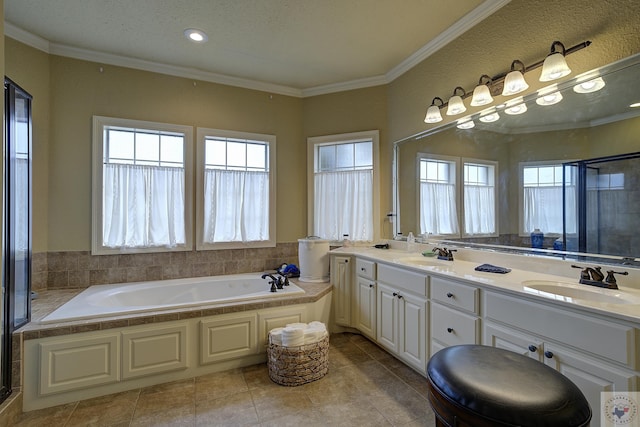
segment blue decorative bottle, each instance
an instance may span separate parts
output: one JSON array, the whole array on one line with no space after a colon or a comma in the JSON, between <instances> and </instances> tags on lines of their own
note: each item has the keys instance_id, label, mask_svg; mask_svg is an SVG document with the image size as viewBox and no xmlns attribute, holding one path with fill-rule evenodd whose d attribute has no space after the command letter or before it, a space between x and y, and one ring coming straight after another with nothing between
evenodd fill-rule
<instances>
[{"instance_id":1,"label":"blue decorative bottle","mask_svg":"<svg viewBox=\"0 0 640 427\"><path fill-rule=\"evenodd\" d=\"M540 230L536 228L531 234L531 247L534 248L539 248L539 249L543 248L543 241L544 235Z\"/></svg>"}]
</instances>

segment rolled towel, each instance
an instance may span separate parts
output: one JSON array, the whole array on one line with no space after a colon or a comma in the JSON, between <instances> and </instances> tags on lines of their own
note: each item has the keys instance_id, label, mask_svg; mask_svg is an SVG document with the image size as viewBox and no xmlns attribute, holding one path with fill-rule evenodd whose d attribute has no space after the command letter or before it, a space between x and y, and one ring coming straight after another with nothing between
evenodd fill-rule
<instances>
[{"instance_id":1,"label":"rolled towel","mask_svg":"<svg viewBox=\"0 0 640 427\"><path fill-rule=\"evenodd\" d=\"M304 345L304 329L301 328L285 327L282 332L282 345L286 347L293 347L300 346Z\"/></svg>"},{"instance_id":2,"label":"rolled towel","mask_svg":"<svg viewBox=\"0 0 640 427\"><path fill-rule=\"evenodd\" d=\"M282 332L284 328L279 327L281 328L275 328L270 331L269 334L270 343L277 345L282 345Z\"/></svg>"},{"instance_id":3,"label":"rolled towel","mask_svg":"<svg viewBox=\"0 0 640 427\"><path fill-rule=\"evenodd\" d=\"M314 329L318 329L326 331L326 326L324 323L317 321L313 321L309 323L308 327Z\"/></svg>"},{"instance_id":4,"label":"rolled towel","mask_svg":"<svg viewBox=\"0 0 640 427\"><path fill-rule=\"evenodd\" d=\"M315 343L323 339L327 334L326 326L322 322L314 321L310 322L308 327L305 331L305 344L310 344Z\"/></svg>"}]
</instances>

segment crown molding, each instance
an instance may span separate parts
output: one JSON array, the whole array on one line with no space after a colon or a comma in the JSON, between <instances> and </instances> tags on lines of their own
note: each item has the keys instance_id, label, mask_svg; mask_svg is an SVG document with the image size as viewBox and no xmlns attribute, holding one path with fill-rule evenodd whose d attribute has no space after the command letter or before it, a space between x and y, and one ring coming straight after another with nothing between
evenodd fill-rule
<instances>
[{"instance_id":1,"label":"crown molding","mask_svg":"<svg viewBox=\"0 0 640 427\"><path fill-rule=\"evenodd\" d=\"M405 73L461 35L485 19L510 2L512 0L487 0L463 17L413 54L388 72L386 74L387 82L390 83Z\"/></svg>"},{"instance_id":2,"label":"crown molding","mask_svg":"<svg viewBox=\"0 0 640 427\"><path fill-rule=\"evenodd\" d=\"M456 38L510 2L512 0L487 0L451 26L438 36L384 75L375 76L303 89L242 78L185 67L172 65L74 47L62 44L53 43L41 37L20 28L9 22L4 21L4 35L47 53L76 59L152 72L185 78L193 79L294 97L302 98L371 87L383 85L390 83L439 50Z\"/></svg>"}]
</instances>

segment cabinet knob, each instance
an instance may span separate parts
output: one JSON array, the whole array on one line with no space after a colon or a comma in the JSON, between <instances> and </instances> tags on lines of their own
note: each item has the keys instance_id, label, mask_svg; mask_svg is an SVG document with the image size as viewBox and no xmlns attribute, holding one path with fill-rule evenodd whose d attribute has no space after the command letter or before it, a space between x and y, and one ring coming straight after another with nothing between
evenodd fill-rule
<instances>
[{"instance_id":1,"label":"cabinet knob","mask_svg":"<svg viewBox=\"0 0 640 427\"><path fill-rule=\"evenodd\" d=\"M398 293L398 298L401 299L403 298L403 296L399 294Z\"/></svg>"},{"instance_id":2,"label":"cabinet knob","mask_svg":"<svg viewBox=\"0 0 640 427\"><path fill-rule=\"evenodd\" d=\"M537 351L537 347L533 345L529 345L528 348L529 351L531 352L535 352Z\"/></svg>"},{"instance_id":3,"label":"cabinet knob","mask_svg":"<svg viewBox=\"0 0 640 427\"><path fill-rule=\"evenodd\" d=\"M393 294L393 297L397 297L398 295L398 293L397 292L393 292L392 296Z\"/></svg>"},{"instance_id":4,"label":"cabinet knob","mask_svg":"<svg viewBox=\"0 0 640 427\"><path fill-rule=\"evenodd\" d=\"M549 358L553 358L554 354L550 351L545 351L544 354L545 357L551 359Z\"/></svg>"},{"instance_id":5,"label":"cabinet knob","mask_svg":"<svg viewBox=\"0 0 640 427\"><path fill-rule=\"evenodd\" d=\"M455 295L453 294L449 292L450 293L448 293L445 295L449 298L451 298Z\"/></svg>"},{"instance_id":6,"label":"cabinet knob","mask_svg":"<svg viewBox=\"0 0 640 427\"><path fill-rule=\"evenodd\" d=\"M367 269L363 267L362 266L361 271L365 272L366 270Z\"/></svg>"},{"instance_id":7,"label":"cabinet knob","mask_svg":"<svg viewBox=\"0 0 640 427\"><path fill-rule=\"evenodd\" d=\"M447 330L448 333L453 333L454 330L452 329L454 328L448 327Z\"/></svg>"},{"instance_id":8,"label":"cabinet knob","mask_svg":"<svg viewBox=\"0 0 640 427\"><path fill-rule=\"evenodd\" d=\"M372 288L375 286L373 284L369 284L369 287Z\"/></svg>"}]
</instances>

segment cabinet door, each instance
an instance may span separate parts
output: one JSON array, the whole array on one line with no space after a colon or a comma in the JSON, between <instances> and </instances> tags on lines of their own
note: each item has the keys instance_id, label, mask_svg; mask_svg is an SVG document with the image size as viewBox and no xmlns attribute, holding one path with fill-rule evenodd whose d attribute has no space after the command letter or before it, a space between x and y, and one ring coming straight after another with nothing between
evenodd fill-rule
<instances>
[{"instance_id":1,"label":"cabinet door","mask_svg":"<svg viewBox=\"0 0 640 427\"><path fill-rule=\"evenodd\" d=\"M356 294L356 304L354 305L355 313L355 327L364 334L372 338L376 339L376 286L374 281L360 277L358 276Z\"/></svg>"},{"instance_id":2,"label":"cabinet door","mask_svg":"<svg viewBox=\"0 0 640 427\"><path fill-rule=\"evenodd\" d=\"M422 373L426 373L426 342L427 338L426 325L427 299L418 297L405 293L401 293L397 296L399 304L399 320L398 324L399 334L399 348L398 353L399 357Z\"/></svg>"},{"instance_id":3,"label":"cabinet door","mask_svg":"<svg viewBox=\"0 0 640 427\"><path fill-rule=\"evenodd\" d=\"M464 344L475 344L479 343L480 320L477 316L470 315L439 304L431 301L431 318L430 325L432 342L438 342L445 347Z\"/></svg>"},{"instance_id":4,"label":"cabinet door","mask_svg":"<svg viewBox=\"0 0 640 427\"><path fill-rule=\"evenodd\" d=\"M187 343L188 337L188 326L185 322L169 327L159 324L132 330L128 329L122 332L122 379L128 379L188 368L188 347Z\"/></svg>"},{"instance_id":5,"label":"cabinet door","mask_svg":"<svg viewBox=\"0 0 640 427\"><path fill-rule=\"evenodd\" d=\"M593 425L597 424L601 418L600 392L637 391L637 377L633 372L618 368L554 344L544 343L544 363L559 371L577 385L587 399L593 411Z\"/></svg>"},{"instance_id":6,"label":"cabinet door","mask_svg":"<svg viewBox=\"0 0 640 427\"><path fill-rule=\"evenodd\" d=\"M376 334L377 342L384 347L395 353L398 353L398 305L397 292L388 286L378 283L377 286L377 323Z\"/></svg>"},{"instance_id":7,"label":"cabinet door","mask_svg":"<svg viewBox=\"0 0 640 427\"><path fill-rule=\"evenodd\" d=\"M543 348L543 343L541 339L529 335L514 331L509 328L503 327L487 321L485 321L483 331L483 344L489 346L505 349L511 351L530 357L542 362Z\"/></svg>"},{"instance_id":8,"label":"cabinet door","mask_svg":"<svg viewBox=\"0 0 640 427\"><path fill-rule=\"evenodd\" d=\"M344 326L351 326L351 257L334 256L331 271L331 279L333 286L334 319L336 324Z\"/></svg>"},{"instance_id":9,"label":"cabinet door","mask_svg":"<svg viewBox=\"0 0 640 427\"><path fill-rule=\"evenodd\" d=\"M257 317L255 313L247 314L237 314L218 316L201 321L199 326L200 332L200 363L205 364L257 354L258 346Z\"/></svg>"}]
</instances>

